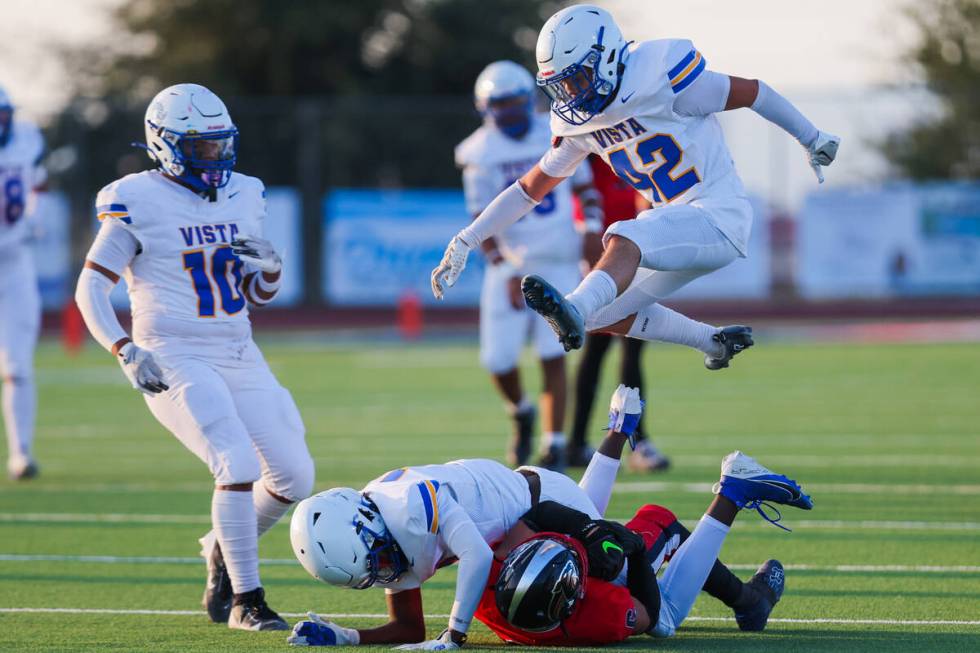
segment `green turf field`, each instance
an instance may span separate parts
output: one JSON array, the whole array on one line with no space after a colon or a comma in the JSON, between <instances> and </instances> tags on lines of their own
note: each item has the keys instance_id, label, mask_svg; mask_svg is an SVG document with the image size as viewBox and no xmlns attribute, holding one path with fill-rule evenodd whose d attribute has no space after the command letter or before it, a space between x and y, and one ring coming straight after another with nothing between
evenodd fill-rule
<instances>
[{"instance_id":1,"label":"green turf field","mask_svg":"<svg viewBox=\"0 0 980 653\"><path fill-rule=\"evenodd\" d=\"M621 647L665 651L980 651L980 349L977 345L797 346L758 346L722 373L705 372L696 353L668 346L647 350L648 424L676 467L659 477L623 474L608 514L625 519L642 502L664 503L691 525L709 501L708 484L717 479L720 457L738 447L803 482L817 503L814 512L784 511L791 534L763 524L754 514L742 515L721 556L746 578L760 561L775 556L788 565L787 590L765 635L741 634L721 605L704 596L676 638L667 641L636 637ZM126 386L113 359L94 348L71 360L47 343L37 358L40 393L38 452L44 476L29 485L0 481L0 651L244 651L285 649L284 634L235 632L208 623L198 607L205 577L195 539L208 529L210 485L206 468L154 422L138 394ZM260 337L270 363L299 403L318 470L317 488L362 484L389 468L461 457L501 457L508 424L471 347L424 345L333 346L304 339ZM287 527L279 525L262 540L263 578L272 607L289 614L314 609L348 625L368 625L385 609L382 591L335 591L314 582L291 558ZM445 569L426 586L424 597L432 636L443 628L453 592L454 571ZM497 644L484 627L475 625L470 644ZM604 406L599 406L593 431L598 441ZM609 356L607 391L618 352Z\"/></svg>"}]
</instances>

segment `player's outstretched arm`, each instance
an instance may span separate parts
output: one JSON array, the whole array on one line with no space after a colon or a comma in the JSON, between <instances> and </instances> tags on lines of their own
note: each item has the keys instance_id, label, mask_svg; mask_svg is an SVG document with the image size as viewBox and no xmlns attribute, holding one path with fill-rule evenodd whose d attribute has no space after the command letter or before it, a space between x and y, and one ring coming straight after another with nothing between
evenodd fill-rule
<instances>
[{"instance_id":1,"label":"player's outstretched arm","mask_svg":"<svg viewBox=\"0 0 980 653\"><path fill-rule=\"evenodd\" d=\"M674 99L674 110L681 115L703 115L742 108L749 108L767 120L780 127L799 141L807 151L808 161L821 184L824 180L821 167L828 166L834 161L840 141L839 137L820 131L787 99L762 81L737 77L706 70Z\"/></svg>"},{"instance_id":2,"label":"player's outstretched arm","mask_svg":"<svg viewBox=\"0 0 980 653\"><path fill-rule=\"evenodd\" d=\"M604 514L609 502L619 468L622 451L626 442L630 443L631 448L635 447L634 437L645 404L640 398L638 389L619 384L611 400L609 418L609 431L590 461L579 485L596 507L600 514Z\"/></svg>"},{"instance_id":3,"label":"player's outstretched arm","mask_svg":"<svg viewBox=\"0 0 980 653\"><path fill-rule=\"evenodd\" d=\"M312 612L308 613L308 619L298 622L287 639L287 643L294 646L350 646L362 644L387 644L419 641L425 639L425 628L420 588L414 588L387 595L389 622L376 628L355 630L341 626Z\"/></svg>"},{"instance_id":4,"label":"player's outstretched arm","mask_svg":"<svg viewBox=\"0 0 980 653\"><path fill-rule=\"evenodd\" d=\"M462 230L451 240L439 265L432 271L431 282L434 296L438 299L442 299L445 289L454 286L465 266L469 253L488 238L499 233L532 210L563 179L546 175L537 165L519 180L500 193L472 223Z\"/></svg>"}]
</instances>

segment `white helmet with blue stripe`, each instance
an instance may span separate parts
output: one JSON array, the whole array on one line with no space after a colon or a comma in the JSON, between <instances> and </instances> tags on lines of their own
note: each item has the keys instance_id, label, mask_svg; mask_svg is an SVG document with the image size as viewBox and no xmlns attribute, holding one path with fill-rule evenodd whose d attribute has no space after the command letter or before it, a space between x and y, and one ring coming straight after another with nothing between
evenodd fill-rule
<instances>
[{"instance_id":1,"label":"white helmet with blue stripe","mask_svg":"<svg viewBox=\"0 0 980 653\"><path fill-rule=\"evenodd\" d=\"M294 553L304 568L317 580L333 585L356 589L364 589L378 583L393 583L408 567L404 554L389 532L377 507L369 497L350 488L334 488L305 499L296 506L290 523L290 538Z\"/></svg>"},{"instance_id":2,"label":"white helmet with blue stripe","mask_svg":"<svg viewBox=\"0 0 980 653\"><path fill-rule=\"evenodd\" d=\"M217 95L201 85L185 83L168 87L157 94L149 104L145 116L146 148L151 159L155 161L164 172L200 192L211 192L226 185L230 179L237 158L238 132L225 105Z\"/></svg>"},{"instance_id":3,"label":"white helmet with blue stripe","mask_svg":"<svg viewBox=\"0 0 980 653\"><path fill-rule=\"evenodd\" d=\"M510 60L502 60L491 63L481 72L476 81L474 89L474 100L477 109L483 117L509 136L520 139L528 130L534 109L533 96L535 89L535 82L533 76L522 66Z\"/></svg>"},{"instance_id":4,"label":"white helmet with blue stripe","mask_svg":"<svg viewBox=\"0 0 980 653\"><path fill-rule=\"evenodd\" d=\"M536 48L536 57L538 66L537 83L551 98L553 111L558 117L572 125L581 125L603 110L617 90L627 54L627 43L611 15L604 9L590 5L575 5L558 11L544 25L539 35Z\"/></svg>"}]
</instances>

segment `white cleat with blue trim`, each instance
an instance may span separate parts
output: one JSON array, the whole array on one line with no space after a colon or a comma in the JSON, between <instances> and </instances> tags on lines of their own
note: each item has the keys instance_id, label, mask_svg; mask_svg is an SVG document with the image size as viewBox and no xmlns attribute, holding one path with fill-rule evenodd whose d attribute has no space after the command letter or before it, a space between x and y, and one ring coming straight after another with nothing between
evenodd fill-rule
<instances>
[{"instance_id":1,"label":"white cleat with blue trim","mask_svg":"<svg viewBox=\"0 0 980 653\"><path fill-rule=\"evenodd\" d=\"M776 510L776 519L770 518L760 507L771 503L786 505L806 510L812 509L813 505L812 499L802 491L801 486L795 481L782 474L778 474L764 467L753 458L737 450L722 459L721 478L713 487L713 492L729 499L738 507L757 510L763 518L780 527L789 530L777 523L781 517Z\"/></svg>"}]
</instances>

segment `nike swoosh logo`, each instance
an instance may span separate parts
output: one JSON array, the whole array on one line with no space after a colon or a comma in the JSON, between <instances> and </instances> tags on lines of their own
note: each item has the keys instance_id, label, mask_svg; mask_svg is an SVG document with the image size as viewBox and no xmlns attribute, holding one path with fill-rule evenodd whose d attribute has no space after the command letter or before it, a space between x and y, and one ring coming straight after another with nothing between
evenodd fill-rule
<instances>
[{"instance_id":1,"label":"nike swoosh logo","mask_svg":"<svg viewBox=\"0 0 980 653\"><path fill-rule=\"evenodd\" d=\"M236 191L232 193L231 192L228 196L228 199L230 199L234 197L239 194L240 191Z\"/></svg>"},{"instance_id":2,"label":"nike swoosh logo","mask_svg":"<svg viewBox=\"0 0 980 653\"><path fill-rule=\"evenodd\" d=\"M635 93L635 91L630 93L630 94L626 96L621 98L621 102L624 103L628 101Z\"/></svg>"},{"instance_id":3,"label":"nike swoosh logo","mask_svg":"<svg viewBox=\"0 0 980 653\"><path fill-rule=\"evenodd\" d=\"M607 540L602 542L602 548L603 552L608 554L610 549L615 550L621 553L624 552L622 548L616 544Z\"/></svg>"}]
</instances>

